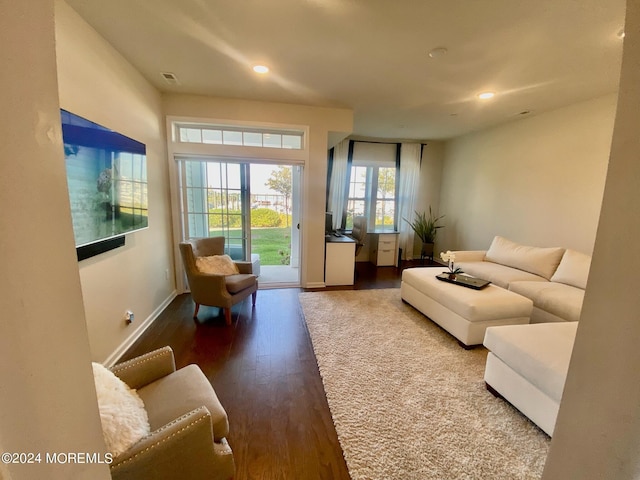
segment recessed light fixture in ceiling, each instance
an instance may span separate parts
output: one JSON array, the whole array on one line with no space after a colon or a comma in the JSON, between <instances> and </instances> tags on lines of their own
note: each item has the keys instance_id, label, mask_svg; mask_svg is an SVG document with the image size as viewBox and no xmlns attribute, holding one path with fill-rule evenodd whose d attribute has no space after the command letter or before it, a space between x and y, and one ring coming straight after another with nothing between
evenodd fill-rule
<instances>
[{"instance_id":1,"label":"recessed light fixture in ceiling","mask_svg":"<svg viewBox=\"0 0 640 480\"><path fill-rule=\"evenodd\" d=\"M494 94L496 93L487 91L488 92L483 92L479 94L478 93L478 98L484 100L493 98L496 95Z\"/></svg>"},{"instance_id":2,"label":"recessed light fixture in ceiling","mask_svg":"<svg viewBox=\"0 0 640 480\"><path fill-rule=\"evenodd\" d=\"M431 58L438 58L443 56L449 51L445 48L443 47L438 47L433 49L427 54Z\"/></svg>"},{"instance_id":3,"label":"recessed light fixture in ceiling","mask_svg":"<svg viewBox=\"0 0 640 480\"><path fill-rule=\"evenodd\" d=\"M625 35L625 33L624 28L621 28L616 34L618 38L623 39L624 39Z\"/></svg>"},{"instance_id":4,"label":"recessed light fixture in ceiling","mask_svg":"<svg viewBox=\"0 0 640 480\"><path fill-rule=\"evenodd\" d=\"M263 65L256 65L252 67L253 71L260 74L265 74L269 72L269 68L267 66Z\"/></svg>"}]
</instances>

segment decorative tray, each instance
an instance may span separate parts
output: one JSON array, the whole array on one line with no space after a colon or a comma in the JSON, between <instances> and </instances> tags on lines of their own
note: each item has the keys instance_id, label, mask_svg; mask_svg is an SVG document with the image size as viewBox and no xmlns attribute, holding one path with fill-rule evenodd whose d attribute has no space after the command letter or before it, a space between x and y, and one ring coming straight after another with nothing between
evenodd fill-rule
<instances>
[{"instance_id":1,"label":"decorative tray","mask_svg":"<svg viewBox=\"0 0 640 480\"><path fill-rule=\"evenodd\" d=\"M436 276L437 279L446 282L474 289L479 290L485 287L492 282L482 279L463 274L452 274L444 272Z\"/></svg>"}]
</instances>

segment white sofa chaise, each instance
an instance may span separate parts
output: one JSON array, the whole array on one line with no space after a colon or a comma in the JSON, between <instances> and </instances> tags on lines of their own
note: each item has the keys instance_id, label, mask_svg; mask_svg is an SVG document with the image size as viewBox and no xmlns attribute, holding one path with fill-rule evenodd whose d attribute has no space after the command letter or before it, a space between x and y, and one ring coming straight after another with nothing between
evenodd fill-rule
<instances>
[{"instance_id":1,"label":"white sofa chaise","mask_svg":"<svg viewBox=\"0 0 640 480\"><path fill-rule=\"evenodd\" d=\"M488 389L507 400L551 437L553 433L574 343L578 322L549 323L490 327L486 329L484 345L489 350L484 377Z\"/></svg>"},{"instance_id":2,"label":"white sofa chaise","mask_svg":"<svg viewBox=\"0 0 640 480\"><path fill-rule=\"evenodd\" d=\"M455 251L456 265L469 275L489 280L494 284L533 300L533 308L530 323L569 321L579 321L591 260L590 256L573 250L556 247L546 248L522 245L497 235L487 251Z\"/></svg>"}]
</instances>

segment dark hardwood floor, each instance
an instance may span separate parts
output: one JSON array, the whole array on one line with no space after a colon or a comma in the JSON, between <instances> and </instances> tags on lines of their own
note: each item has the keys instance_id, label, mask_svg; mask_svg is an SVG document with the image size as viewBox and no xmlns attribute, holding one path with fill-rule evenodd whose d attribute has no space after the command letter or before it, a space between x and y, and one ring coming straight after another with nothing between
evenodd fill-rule
<instances>
[{"instance_id":1,"label":"dark hardwood floor","mask_svg":"<svg viewBox=\"0 0 640 480\"><path fill-rule=\"evenodd\" d=\"M263 479L337 480L350 478L329 410L310 339L298 300L299 288L259 290L256 305L252 310L250 298L233 307L233 325L226 326L222 313L215 307L200 307L198 323L192 319L194 305L189 294L179 295L120 360L125 360L168 344L173 348L178 368L191 363L198 364L211 382L228 414L230 425L229 443L233 449L237 469L236 480ZM377 268L370 263L358 263L356 284L352 287L334 287L330 289L363 289L400 287L401 269L390 267Z\"/></svg>"}]
</instances>

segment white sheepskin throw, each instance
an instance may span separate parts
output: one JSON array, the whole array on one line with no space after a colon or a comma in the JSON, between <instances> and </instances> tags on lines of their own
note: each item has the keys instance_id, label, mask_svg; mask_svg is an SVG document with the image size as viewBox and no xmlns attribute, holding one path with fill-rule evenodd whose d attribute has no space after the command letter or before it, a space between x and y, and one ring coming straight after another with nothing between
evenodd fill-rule
<instances>
[{"instance_id":1,"label":"white sheepskin throw","mask_svg":"<svg viewBox=\"0 0 640 480\"><path fill-rule=\"evenodd\" d=\"M137 393L110 371L102 365L96 362L92 363L103 434L107 448L115 457L122 453L143 437L150 433L150 427L147 414L142 400Z\"/></svg>"},{"instance_id":2,"label":"white sheepskin throw","mask_svg":"<svg viewBox=\"0 0 640 480\"><path fill-rule=\"evenodd\" d=\"M196 257L196 268L203 273L225 275L231 275L238 274L239 270L237 266L233 261L229 255L213 255L215 256Z\"/></svg>"}]
</instances>

